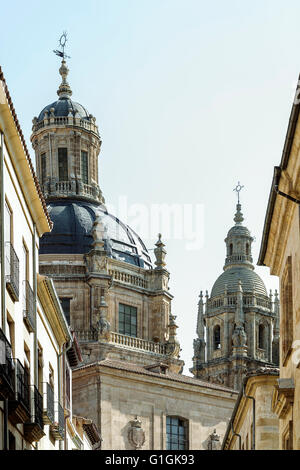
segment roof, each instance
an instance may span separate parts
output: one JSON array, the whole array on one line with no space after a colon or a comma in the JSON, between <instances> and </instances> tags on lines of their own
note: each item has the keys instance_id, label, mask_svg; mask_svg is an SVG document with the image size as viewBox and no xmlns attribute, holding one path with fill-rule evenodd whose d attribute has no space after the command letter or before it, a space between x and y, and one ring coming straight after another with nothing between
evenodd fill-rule
<instances>
[{"instance_id":1,"label":"roof","mask_svg":"<svg viewBox=\"0 0 300 470\"><path fill-rule=\"evenodd\" d=\"M87 110L80 104L71 100L70 98L61 98L56 101L46 106L40 113L37 119L39 121L43 120L46 111L50 116L51 112L51 109L53 109L54 115L56 117L64 117L68 116L71 111L72 116L73 115L78 118L89 119L89 114Z\"/></svg>"},{"instance_id":2,"label":"roof","mask_svg":"<svg viewBox=\"0 0 300 470\"><path fill-rule=\"evenodd\" d=\"M281 175L281 172L287 168L293 141L299 116L300 106L300 100L294 100L291 111L287 131L282 154L280 165L274 167L274 172L269 197L267 209L265 217L263 232L259 256L257 264L261 266L265 266L264 261L268 244L269 233L275 205L276 198L277 194L275 190L275 186L278 186ZM297 97L300 89L300 75L299 75L297 88L295 97L296 95Z\"/></svg>"},{"instance_id":3,"label":"roof","mask_svg":"<svg viewBox=\"0 0 300 470\"><path fill-rule=\"evenodd\" d=\"M247 267L233 266L225 271L218 277L213 286L211 293L211 298L223 295L227 287L227 293L234 293L238 291L238 286L239 280L241 280L243 292L245 293L249 292L253 293L254 289L257 294L267 296L267 293L265 285L263 281L258 274L257 275L253 269Z\"/></svg>"},{"instance_id":4,"label":"roof","mask_svg":"<svg viewBox=\"0 0 300 470\"><path fill-rule=\"evenodd\" d=\"M32 176L36 190L44 212L46 218L48 222L50 228L52 227L52 223L49 215L44 197L38 181L28 149L25 140L18 118L7 86L1 66L0 67L0 81L2 81L5 94L10 111L12 116L20 139L25 153L26 157Z\"/></svg>"},{"instance_id":5,"label":"roof","mask_svg":"<svg viewBox=\"0 0 300 470\"><path fill-rule=\"evenodd\" d=\"M214 384L209 382L184 375L170 372L164 373L158 373L152 372L140 365L115 360L105 359L105 360L77 367L73 370L78 370L87 369L98 365L98 366L121 370L151 377L159 377L159 378L167 381L171 381L188 384L217 391L222 391L237 394L235 390L225 386Z\"/></svg>"},{"instance_id":6,"label":"roof","mask_svg":"<svg viewBox=\"0 0 300 470\"><path fill-rule=\"evenodd\" d=\"M113 215L108 213L106 209L98 203L72 199L49 201L49 212L54 225L51 233L44 234L40 241L40 254L82 254L87 253L92 249L94 240L92 234L93 227L98 213L101 216L101 222L103 225L103 231L102 235L108 256L146 269L152 269L152 265L151 258L146 247L140 237L129 227Z\"/></svg>"},{"instance_id":7,"label":"roof","mask_svg":"<svg viewBox=\"0 0 300 470\"><path fill-rule=\"evenodd\" d=\"M78 366L79 363L83 361L79 344L76 336L74 331L71 331L72 337L72 342L71 346L67 351L67 355L70 366L73 367Z\"/></svg>"}]
</instances>

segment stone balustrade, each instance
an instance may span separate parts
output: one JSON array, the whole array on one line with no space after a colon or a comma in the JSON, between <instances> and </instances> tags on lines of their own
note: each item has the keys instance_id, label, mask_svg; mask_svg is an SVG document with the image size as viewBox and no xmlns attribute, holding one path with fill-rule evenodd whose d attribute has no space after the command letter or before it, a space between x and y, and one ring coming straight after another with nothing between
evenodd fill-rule
<instances>
[{"instance_id":1,"label":"stone balustrade","mask_svg":"<svg viewBox=\"0 0 300 470\"><path fill-rule=\"evenodd\" d=\"M166 344L158 343L140 338L130 336L115 332L110 332L110 336L109 343L115 344L122 347L126 348L133 349L150 352L155 354L166 355ZM78 341L98 341L98 331L94 329L95 330L76 330L75 333Z\"/></svg>"},{"instance_id":2,"label":"stone balustrade","mask_svg":"<svg viewBox=\"0 0 300 470\"><path fill-rule=\"evenodd\" d=\"M68 126L81 127L87 130L98 134L98 129L97 125L90 121L85 119L78 118L71 116L65 116L59 117L53 116L49 116L38 122L34 122L32 130L36 132L41 129L49 126L53 127Z\"/></svg>"},{"instance_id":3,"label":"stone balustrade","mask_svg":"<svg viewBox=\"0 0 300 470\"><path fill-rule=\"evenodd\" d=\"M120 282L133 285L139 287L146 289L148 288L148 281L144 280L142 277L133 275L128 273L116 270L109 270L109 274L113 277L112 278Z\"/></svg>"},{"instance_id":4,"label":"stone balustrade","mask_svg":"<svg viewBox=\"0 0 300 470\"><path fill-rule=\"evenodd\" d=\"M129 336L114 332L111 332L110 337L110 342L127 348L134 349L143 350L145 351L163 355L166 354L166 345L159 343L157 343L139 338Z\"/></svg>"}]
</instances>

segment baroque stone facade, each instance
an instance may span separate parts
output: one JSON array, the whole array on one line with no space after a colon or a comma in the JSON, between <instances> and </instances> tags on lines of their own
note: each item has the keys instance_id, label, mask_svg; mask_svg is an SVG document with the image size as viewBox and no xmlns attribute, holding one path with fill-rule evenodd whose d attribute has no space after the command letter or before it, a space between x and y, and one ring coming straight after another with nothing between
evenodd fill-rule
<instances>
[{"instance_id":1,"label":"baroque stone facade","mask_svg":"<svg viewBox=\"0 0 300 470\"><path fill-rule=\"evenodd\" d=\"M160 234L154 249L154 264L142 240L133 230L107 211L98 181L98 156L101 146L101 140L95 120L81 105L71 100L71 90L67 80L68 70L64 58L60 71L62 82L58 91L59 99L45 108L33 121L32 143L35 150L39 180L43 188L53 226L52 232L40 239L40 273L52 278L71 328L76 332L83 358L83 366L73 371L73 407L76 414L93 420L98 427L103 438L103 449L151 448L156 449L188 449L208 448L206 441L215 429L218 434L223 435L237 394L232 389L205 383L182 375L184 362L180 359L180 347L176 332L178 327L171 305L173 297L169 289L169 273L166 266L166 250ZM150 439L149 431L153 426L155 431ZM201 442L196 439L201 428Z\"/></svg>"},{"instance_id":2,"label":"baroque stone facade","mask_svg":"<svg viewBox=\"0 0 300 470\"><path fill-rule=\"evenodd\" d=\"M255 273L252 259L251 246L253 239L249 231L242 223L244 219L240 209L242 204L238 203L236 213L234 218L235 224L229 231L225 240L226 246L226 255L224 271L216 281L209 296L206 290L205 302L201 291L198 306L197 337L194 341L194 354L192 372L194 376L211 382L228 386L237 390L241 388L243 378L248 371L264 365L278 364L279 318L279 301L277 291L273 299L272 292L268 295L262 279Z\"/></svg>"}]
</instances>

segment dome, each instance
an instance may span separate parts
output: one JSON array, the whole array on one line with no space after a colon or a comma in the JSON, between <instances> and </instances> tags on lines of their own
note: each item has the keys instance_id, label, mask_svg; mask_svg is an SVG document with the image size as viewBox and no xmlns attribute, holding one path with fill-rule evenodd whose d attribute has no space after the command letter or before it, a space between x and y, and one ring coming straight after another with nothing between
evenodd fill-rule
<instances>
[{"instance_id":1,"label":"dome","mask_svg":"<svg viewBox=\"0 0 300 470\"><path fill-rule=\"evenodd\" d=\"M248 228L242 225L234 225L228 232L227 237L241 236L250 237L252 237Z\"/></svg>"},{"instance_id":2,"label":"dome","mask_svg":"<svg viewBox=\"0 0 300 470\"><path fill-rule=\"evenodd\" d=\"M108 241L105 242L111 257L147 269L152 269L152 263L148 252L144 244L138 235L130 228L114 216L110 214L99 204L67 199L69 200L63 200L53 201L49 204L48 209L53 225L52 233L45 233L40 241L40 254L84 254L89 252L92 248L93 239L92 234L93 225L96 217L96 213L100 211L102 221L107 230Z\"/></svg>"},{"instance_id":3,"label":"dome","mask_svg":"<svg viewBox=\"0 0 300 470\"><path fill-rule=\"evenodd\" d=\"M263 281L253 270L246 267L241 267L235 266L228 269L221 274L216 281L213 286L211 293L211 297L217 297L223 295L227 286L227 293L233 293L238 291L238 286L239 280L241 280L243 292L249 292L253 293L254 288L257 294L266 296L268 295Z\"/></svg>"},{"instance_id":4,"label":"dome","mask_svg":"<svg viewBox=\"0 0 300 470\"><path fill-rule=\"evenodd\" d=\"M89 119L89 114L87 110L80 104L71 100L70 98L61 98L56 101L52 103L47 106L42 110L37 118L38 122L43 120L45 112L48 112L49 117L51 113L50 109L54 107L54 117L65 117L69 115L69 111L71 108L72 115L79 118L85 119Z\"/></svg>"}]
</instances>

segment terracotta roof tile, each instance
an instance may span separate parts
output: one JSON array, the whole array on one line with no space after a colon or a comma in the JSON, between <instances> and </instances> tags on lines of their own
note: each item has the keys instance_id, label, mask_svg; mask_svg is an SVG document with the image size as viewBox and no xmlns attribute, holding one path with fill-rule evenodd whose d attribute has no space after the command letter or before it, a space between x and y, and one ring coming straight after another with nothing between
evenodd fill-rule
<instances>
[{"instance_id":1,"label":"terracotta roof tile","mask_svg":"<svg viewBox=\"0 0 300 470\"><path fill-rule=\"evenodd\" d=\"M140 374L159 378L194 385L201 387L233 393L238 395L238 392L228 387L216 384L211 383L206 381L197 379L189 376L168 372L165 374L161 374L149 371L142 366L135 364L126 363L122 361L118 361L107 359L105 360L77 367L73 370L78 370L91 367L97 365L126 371Z\"/></svg>"},{"instance_id":2,"label":"terracotta roof tile","mask_svg":"<svg viewBox=\"0 0 300 470\"><path fill-rule=\"evenodd\" d=\"M27 146L25 140L17 115L7 86L1 66L0 67L0 80L2 81L7 101L19 135L30 168L37 192L39 196L40 201L41 201L44 212L49 224L50 228L52 228L52 222L49 215L44 197L37 178L33 165Z\"/></svg>"}]
</instances>

